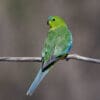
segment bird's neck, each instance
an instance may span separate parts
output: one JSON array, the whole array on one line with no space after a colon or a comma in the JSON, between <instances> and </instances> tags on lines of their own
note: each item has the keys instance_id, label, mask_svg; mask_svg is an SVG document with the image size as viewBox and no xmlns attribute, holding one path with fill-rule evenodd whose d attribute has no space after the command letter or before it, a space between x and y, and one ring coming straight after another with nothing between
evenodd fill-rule
<instances>
[{"instance_id":1,"label":"bird's neck","mask_svg":"<svg viewBox=\"0 0 100 100\"><path fill-rule=\"evenodd\" d=\"M53 27L50 27L50 30L55 30L61 27L65 27L68 28L67 25L62 25L64 24Z\"/></svg>"}]
</instances>

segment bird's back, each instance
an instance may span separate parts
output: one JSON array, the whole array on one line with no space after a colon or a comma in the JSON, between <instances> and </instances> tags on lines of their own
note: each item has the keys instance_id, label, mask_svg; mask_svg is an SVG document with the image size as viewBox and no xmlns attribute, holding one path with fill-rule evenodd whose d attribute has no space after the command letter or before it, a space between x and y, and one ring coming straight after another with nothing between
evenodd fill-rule
<instances>
[{"instance_id":1,"label":"bird's back","mask_svg":"<svg viewBox=\"0 0 100 100\"><path fill-rule=\"evenodd\" d=\"M68 50L72 47L70 47L72 43L72 34L71 33L66 26L60 26L54 29L49 30L48 35L45 41L44 46L42 53L42 55L44 62L45 62L49 61L52 57L53 56L57 57L58 56L65 54L66 54L70 51Z\"/></svg>"}]
</instances>

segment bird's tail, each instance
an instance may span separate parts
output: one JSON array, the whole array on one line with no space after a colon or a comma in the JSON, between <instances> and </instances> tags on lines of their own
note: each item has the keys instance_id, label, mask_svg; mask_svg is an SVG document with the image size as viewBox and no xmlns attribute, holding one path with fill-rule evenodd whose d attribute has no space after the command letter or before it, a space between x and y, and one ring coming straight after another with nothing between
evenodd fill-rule
<instances>
[{"instance_id":1,"label":"bird's tail","mask_svg":"<svg viewBox=\"0 0 100 100\"><path fill-rule=\"evenodd\" d=\"M35 79L29 88L29 89L26 94L31 96L32 94L38 86L43 79L48 73L50 69L49 70L50 66L51 66L56 62L60 59L59 58L53 57L52 58L47 64L46 64L41 67Z\"/></svg>"},{"instance_id":2,"label":"bird's tail","mask_svg":"<svg viewBox=\"0 0 100 100\"><path fill-rule=\"evenodd\" d=\"M44 70L46 71L42 72L42 68L41 67L35 79L29 88L26 94L31 96L40 83L47 74L49 71L50 70Z\"/></svg>"}]
</instances>

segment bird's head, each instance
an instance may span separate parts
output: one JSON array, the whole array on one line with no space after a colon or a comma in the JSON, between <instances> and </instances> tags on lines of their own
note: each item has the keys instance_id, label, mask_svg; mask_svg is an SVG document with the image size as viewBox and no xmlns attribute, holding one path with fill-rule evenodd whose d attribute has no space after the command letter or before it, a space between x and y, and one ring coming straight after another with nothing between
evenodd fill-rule
<instances>
[{"instance_id":1,"label":"bird's head","mask_svg":"<svg viewBox=\"0 0 100 100\"><path fill-rule=\"evenodd\" d=\"M49 16L47 21L47 25L51 26L49 27L51 28L55 28L61 25L66 26L67 26L65 22L61 17L57 16Z\"/></svg>"}]
</instances>

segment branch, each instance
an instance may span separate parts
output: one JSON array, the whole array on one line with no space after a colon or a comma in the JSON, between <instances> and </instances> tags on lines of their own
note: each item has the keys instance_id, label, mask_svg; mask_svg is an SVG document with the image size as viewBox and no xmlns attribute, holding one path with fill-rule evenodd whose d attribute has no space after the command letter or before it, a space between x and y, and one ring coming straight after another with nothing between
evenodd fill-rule
<instances>
[{"instance_id":1,"label":"branch","mask_svg":"<svg viewBox=\"0 0 100 100\"><path fill-rule=\"evenodd\" d=\"M41 62L41 57L0 57L0 62ZM85 61L89 62L96 63L100 64L100 59L96 59L87 57L81 56L77 54L69 54L66 59L67 60L73 59L78 60Z\"/></svg>"},{"instance_id":2,"label":"branch","mask_svg":"<svg viewBox=\"0 0 100 100\"><path fill-rule=\"evenodd\" d=\"M72 59L79 60L89 62L93 63L97 63L100 64L100 59L96 59L88 57L81 56L77 54L72 54L68 55L66 59L69 59L67 60Z\"/></svg>"},{"instance_id":3,"label":"branch","mask_svg":"<svg viewBox=\"0 0 100 100\"><path fill-rule=\"evenodd\" d=\"M41 62L41 57L0 57L0 62Z\"/></svg>"}]
</instances>

